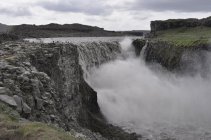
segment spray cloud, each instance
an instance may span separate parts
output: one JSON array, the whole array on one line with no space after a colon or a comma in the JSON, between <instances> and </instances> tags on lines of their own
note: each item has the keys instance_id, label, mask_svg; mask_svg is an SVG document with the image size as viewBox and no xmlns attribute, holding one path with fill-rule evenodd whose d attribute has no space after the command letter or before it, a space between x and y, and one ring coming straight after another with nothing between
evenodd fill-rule
<instances>
[{"instance_id":1,"label":"spray cloud","mask_svg":"<svg viewBox=\"0 0 211 140\"><path fill-rule=\"evenodd\" d=\"M167 72L158 65L156 65L149 67L141 58L137 58L132 52L134 52L131 45L131 40L126 39L121 42L121 44L123 51L122 55L116 60L103 65L99 68L93 70L91 75L88 79L92 86L98 93L98 102L103 113L108 120L112 123L144 135L149 138L154 139L163 139L162 137L190 140L197 140L205 137L204 135L211 131L211 112L210 108L211 104L211 79L203 77L199 74L192 76L188 75L179 76L173 73ZM207 59L209 59L210 54L207 52ZM155 70L159 68L159 72ZM165 136L162 136L164 132Z\"/></svg>"}]
</instances>

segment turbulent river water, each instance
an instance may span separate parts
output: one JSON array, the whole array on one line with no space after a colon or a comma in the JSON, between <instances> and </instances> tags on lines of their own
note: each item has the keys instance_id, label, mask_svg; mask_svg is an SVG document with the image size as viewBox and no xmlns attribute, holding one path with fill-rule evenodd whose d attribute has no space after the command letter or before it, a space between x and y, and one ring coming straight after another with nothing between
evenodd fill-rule
<instances>
[{"instance_id":1,"label":"turbulent river water","mask_svg":"<svg viewBox=\"0 0 211 140\"><path fill-rule=\"evenodd\" d=\"M120 126L129 131L132 131L140 134L147 138L155 140L211 140L211 86L210 71L203 77L199 74L195 74L194 76L186 75L182 75L182 76L168 72L159 65L158 64L150 65L145 64L143 53L144 49L142 50L141 57L135 57L134 51L130 39L126 39L121 42L122 52L116 60L102 65L98 68L94 68L91 72L91 74L88 80L93 88L98 92L98 102L103 113L110 122L116 125ZM210 54L206 54L209 63L210 61L211 63Z\"/></svg>"}]
</instances>

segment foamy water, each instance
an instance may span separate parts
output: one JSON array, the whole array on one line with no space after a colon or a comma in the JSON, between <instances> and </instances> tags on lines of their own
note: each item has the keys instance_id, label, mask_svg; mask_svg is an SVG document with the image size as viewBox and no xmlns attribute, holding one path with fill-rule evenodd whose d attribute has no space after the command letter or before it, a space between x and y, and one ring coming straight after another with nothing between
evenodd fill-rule
<instances>
[{"instance_id":1,"label":"foamy water","mask_svg":"<svg viewBox=\"0 0 211 140\"><path fill-rule=\"evenodd\" d=\"M110 122L116 125L120 126L129 131L136 132L150 139L157 140L171 139L186 140L210 140L211 138L211 80L209 77L211 73L209 71L207 77L201 77L199 73L194 76L185 75L181 76L168 72L158 65L147 66L143 60L143 55L139 58L135 57L130 38L126 39L121 42L122 49L122 53L117 60L108 63L103 65L99 68L95 68L91 71L91 75L88 80L93 88L98 92L98 102L103 113ZM211 61L209 52L207 55L207 59Z\"/></svg>"},{"instance_id":2,"label":"foamy water","mask_svg":"<svg viewBox=\"0 0 211 140\"><path fill-rule=\"evenodd\" d=\"M25 41L34 42L49 43L55 42L68 43L72 43L77 44L83 42L97 42L101 41L106 42L118 41L118 42L123 40L123 39L127 37L60 37L58 38L26 38ZM126 38L134 39L141 38L143 37L131 36Z\"/></svg>"},{"instance_id":3,"label":"foamy water","mask_svg":"<svg viewBox=\"0 0 211 140\"><path fill-rule=\"evenodd\" d=\"M93 68L89 75L88 81L98 94L98 102L103 113L109 122L122 127L128 131L135 132L140 134L147 138L154 140L211 140L211 91L210 80L211 75L209 70L206 76L201 77L200 72L194 76L185 75L181 76L168 72L159 65L146 65L144 61L143 51L139 58L135 57L133 48L131 45L131 39L134 39L138 37L127 38L123 37L69 37L67 38L53 38L31 39L26 39L27 41L49 43L55 42L72 43L79 44L83 42L116 41L121 42L122 51L117 60L102 65L98 68ZM211 59L211 54L205 54L207 58L208 70L210 69ZM197 71L200 69L195 62Z\"/></svg>"}]
</instances>

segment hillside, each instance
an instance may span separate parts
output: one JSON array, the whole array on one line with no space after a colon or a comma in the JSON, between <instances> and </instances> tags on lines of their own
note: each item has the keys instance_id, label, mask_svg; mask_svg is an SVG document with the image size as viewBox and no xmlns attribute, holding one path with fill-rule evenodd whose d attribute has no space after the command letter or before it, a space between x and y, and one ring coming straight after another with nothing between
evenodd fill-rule
<instances>
[{"instance_id":1,"label":"hillside","mask_svg":"<svg viewBox=\"0 0 211 140\"><path fill-rule=\"evenodd\" d=\"M143 34L141 31L140 33L134 32L122 32L108 31L101 28L95 26L91 26L79 24L66 24L62 25L53 23L46 25L29 25L25 24L21 25L16 25L11 27L10 33L20 37L21 38L41 38L60 37L95 37L112 36L116 36L135 35L139 35L139 36Z\"/></svg>"}]
</instances>

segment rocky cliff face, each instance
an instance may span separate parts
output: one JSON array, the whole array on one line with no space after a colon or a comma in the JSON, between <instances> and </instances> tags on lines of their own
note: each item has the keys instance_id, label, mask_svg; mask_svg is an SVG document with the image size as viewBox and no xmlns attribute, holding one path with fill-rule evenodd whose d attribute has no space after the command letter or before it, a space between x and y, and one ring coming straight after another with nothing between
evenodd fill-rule
<instances>
[{"instance_id":1,"label":"rocky cliff face","mask_svg":"<svg viewBox=\"0 0 211 140\"><path fill-rule=\"evenodd\" d=\"M22 42L9 42L5 43L2 43L0 47L0 102L12 107L19 112L22 117L32 121L39 121L56 125L68 131L73 130L81 133L86 136L86 139L102 139L129 140L138 139L138 136L134 134L129 134L123 131L119 128L108 124L101 113L100 109L97 102L97 94L87 83L83 77L84 73L83 69L88 70L93 66L97 66L115 58L116 54L120 52L120 48L118 42L110 43L106 42L94 43L89 43L77 45L73 44L38 44Z\"/></svg>"},{"instance_id":2,"label":"rocky cliff face","mask_svg":"<svg viewBox=\"0 0 211 140\"><path fill-rule=\"evenodd\" d=\"M145 61L149 63L158 63L167 69L171 71L180 72L185 73L183 72L193 73L197 71L198 71L197 67L200 69L206 69L206 56L205 56L207 52L211 51L210 47L207 43L203 44L198 44L197 42L191 46L179 46L171 42L158 40L150 40L147 44L147 45L144 51ZM141 51L144 45L141 40L134 40L133 45L140 49ZM197 66L201 65L200 66L200 67ZM139 42L141 43L136 43Z\"/></svg>"},{"instance_id":3,"label":"rocky cliff face","mask_svg":"<svg viewBox=\"0 0 211 140\"><path fill-rule=\"evenodd\" d=\"M171 19L164 21L159 20L157 21L152 21L151 24L151 32L161 31L164 30L177 28L184 27L193 27L202 26L211 27L211 17L207 17L209 18L199 19Z\"/></svg>"}]
</instances>

